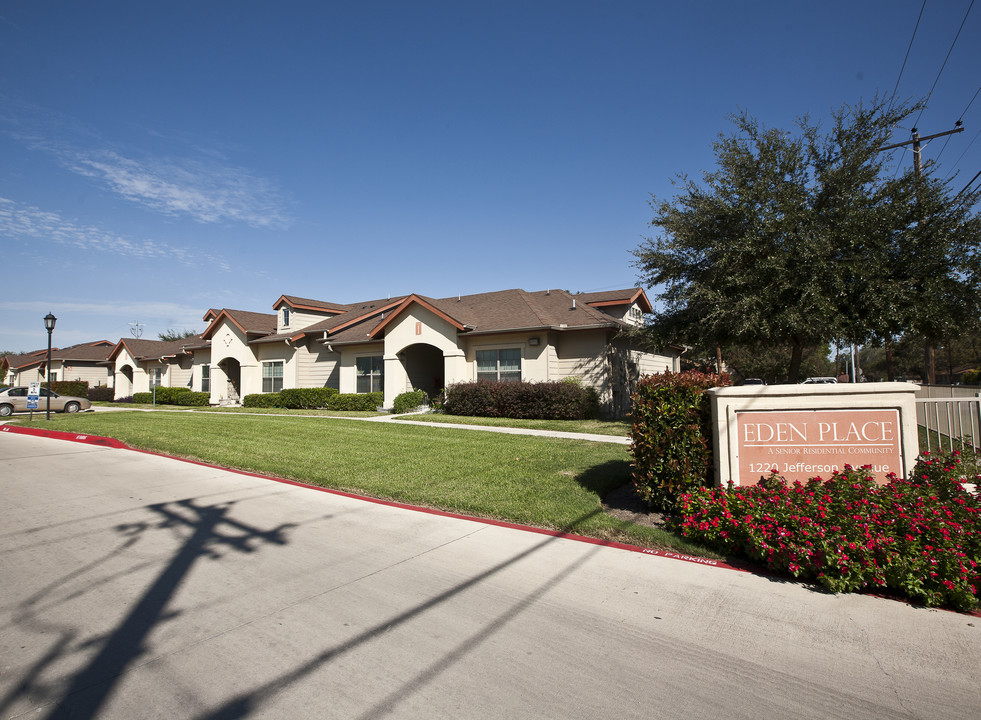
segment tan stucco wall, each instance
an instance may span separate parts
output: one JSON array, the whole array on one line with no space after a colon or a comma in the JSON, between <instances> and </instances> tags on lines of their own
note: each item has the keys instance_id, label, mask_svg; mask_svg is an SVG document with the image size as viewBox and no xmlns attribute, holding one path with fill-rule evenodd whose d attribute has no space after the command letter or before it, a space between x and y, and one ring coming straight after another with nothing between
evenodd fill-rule
<instances>
[{"instance_id":1,"label":"tan stucco wall","mask_svg":"<svg viewBox=\"0 0 981 720\"><path fill-rule=\"evenodd\" d=\"M70 361L63 363L59 362L52 362L53 370L57 373L59 380L76 381L83 381L88 382L90 387L111 385L113 380L110 374L110 368L106 366L99 366L89 363L79 362L74 364Z\"/></svg>"},{"instance_id":2,"label":"tan stucco wall","mask_svg":"<svg viewBox=\"0 0 981 720\"><path fill-rule=\"evenodd\" d=\"M247 395L261 392L261 368L247 341L246 335L230 322L222 321L211 337L212 372L210 403L216 404L228 396L228 379L226 373L218 366L222 361L229 358L239 361L240 369L239 395L243 398Z\"/></svg>"},{"instance_id":3,"label":"tan stucco wall","mask_svg":"<svg viewBox=\"0 0 981 720\"><path fill-rule=\"evenodd\" d=\"M114 361L114 384L116 398L130 396L137 392L145 392L149 390L149 378L146 368L137 363L125 347L116 357ZM121 369L126 366L132 367L133 381L131 386Z\"/></svg>"},{"instance_id":4,"label":"tan stucco wall","mask_svg":"<svg viewBox=\"0 0 981 720\"><path fill-rule=\"evenodd\" d=\"M338 389L340 381L339 372L341 360L341 353L330 350L325 344L314 342L296 348L297 378L297 387L332 387Z\"/></svg>"},{"instance_id":5,"label":"tan stucco wall","mask_svg":"<svg viewBox=\"0 0 981 720\"><path fill-rule=\"evenodd\" d=\"M281 306L277 311L277 328L279 333L293 331L297 331L328 318L335 314L326 312L320 313L316 313L308 311L300 311L290 308L290 321L288 326L283 324L283 307Z\"/></svg>"}]
</instances>

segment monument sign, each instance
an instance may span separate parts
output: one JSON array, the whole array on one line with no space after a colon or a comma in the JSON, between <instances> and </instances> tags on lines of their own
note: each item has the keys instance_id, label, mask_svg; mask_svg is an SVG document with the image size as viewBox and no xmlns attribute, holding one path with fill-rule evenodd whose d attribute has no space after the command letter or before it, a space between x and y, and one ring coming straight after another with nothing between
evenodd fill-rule
<instances>
[{"instance_id":1,"label":"monument sign","mask_svg":"<svg viewBox=\"0 0 981 720\"><path fill-rule=\"evenodd\" d=\"M914 399L917 386L905 383L870 383L851 385L814 385L750 386L713 389L709 391L712 403L715 447L716 481L720 484L753 485L774 471L790 481L829 476L847 464L857 467L868 465L877 481L886 482L888 473L905 476L918 454Z\"/></svg>"}]
</instances>

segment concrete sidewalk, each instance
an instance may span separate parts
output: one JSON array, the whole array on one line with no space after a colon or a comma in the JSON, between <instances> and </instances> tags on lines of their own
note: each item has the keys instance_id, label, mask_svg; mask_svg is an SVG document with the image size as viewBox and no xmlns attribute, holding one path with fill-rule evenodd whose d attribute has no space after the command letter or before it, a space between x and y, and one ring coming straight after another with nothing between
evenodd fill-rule
<instances>
[{"instance_id":1,"label":"concrete sidewalk","mask_svg":"<svg viewBox=\"0 0 981 720\"><path fill-rule=\"evenodd\" d=\"M0 717L147 718L604 718L977 718L981 709L981 629L976 618L864 596L822 594L793 583L471 521L409 510L149 454L0 432L0 663Z\"/></svg>"}]
</instances>

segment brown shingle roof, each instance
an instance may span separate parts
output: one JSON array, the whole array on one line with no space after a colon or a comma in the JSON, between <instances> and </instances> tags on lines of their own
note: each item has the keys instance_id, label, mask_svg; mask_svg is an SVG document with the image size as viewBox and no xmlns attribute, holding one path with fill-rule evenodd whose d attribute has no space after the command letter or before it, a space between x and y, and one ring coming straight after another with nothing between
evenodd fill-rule
<instances>
[{"instance_id":1,"label":"brown shingle roof","mask_svg":"<svg viewBox=\"0 0 981 720\"><path fill-rule=\"evenodd\" d=\"M248 335L267 335L276 332L277 318L276 314L258 313L238 310L222 309L214 318L207 329L202 333L201 338L208 339L220 323L221 319L226 318Z\"/></svg>"},{"instance_id":2,"label":"brown shingle roof","mask_svg":"<svg viewBox=\"0 0 981 720\"><path fill-rule=\"evenodd\" d=\"M189 337L171 341L148 340L129 338L121 339L109 353L106 359L114 359L124 347L135 360L167 358L182 354L192 347L199 347L203 346L201 334Z\"/></svg>"},{"instance_id":3,"label":"brown shingle roof","mask_svg":"<svg viewBox=\"0 0 981 720\"><path fill-rule=\"evenodd\" d=\"M592 327L622 328L622 323L590 305L590 301L606 304L626 304L644 296L641 289L633 288L628 290L574 295L561 290L531 292L515 289L438 299L415 295L345 305L331 304L335 309L346 308L345 312L294 332L292 340L326 333L329 340L336 342L368 342L379 334L392 319L391 312L400 313L413 303L429 306L468 332L476 333L548 328L569 329Z\"/></svg>"}]
</instances>

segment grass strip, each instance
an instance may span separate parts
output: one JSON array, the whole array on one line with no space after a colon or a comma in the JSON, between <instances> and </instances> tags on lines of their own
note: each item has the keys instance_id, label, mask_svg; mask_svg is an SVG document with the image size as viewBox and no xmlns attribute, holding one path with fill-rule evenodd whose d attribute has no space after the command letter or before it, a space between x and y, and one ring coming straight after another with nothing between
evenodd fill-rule
<instances>
[{"instance_id":1,"label":"grass strip","mask_svg":"<svg viewBox=\"0 0 981 720\"><path fill-rule=\"evenodd\" d=\"M669 532L616 519L602 510L601 496L630 481L630 457L625 447L615 444L499 434L397 424L270 415L260 416L192 413L158 413L119 412L53 416L50 422L40 419L26 425L116 438L134 447L374 497L648 547L713 557L718 556Z\"/></svg>"}]
</instances>

